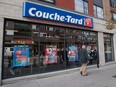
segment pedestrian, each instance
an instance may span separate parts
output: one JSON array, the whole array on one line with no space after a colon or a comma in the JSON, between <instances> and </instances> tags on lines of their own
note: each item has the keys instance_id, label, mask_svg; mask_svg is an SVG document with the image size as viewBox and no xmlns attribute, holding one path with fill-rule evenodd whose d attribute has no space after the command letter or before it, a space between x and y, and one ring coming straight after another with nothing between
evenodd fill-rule
<instances>
[{"instance_id":1,"label":"pedestrian","mask_svg":"<svg viewBox=\"0 0 116 87\"><path fill-rule=\"evenodd\" d=\"M98 69L99 67L99 61L97 48L95 45L93 53L93 58L96 62L97 66Z\"/></svg>"},{"instance_id":2,"label":"pedestrian","mask_svg":"<svg viewBox=\"0 0 116 87\"><path fill-rule=\"evenodd\" d=\"M94 58L93 60L94 54L94 49L92 47L89 53L89 64L91 64L92 66L93 62Z\"/></svg>"},{"instance_id":3,"label":"pedestrian","mask_svg":"<svg viewBox=\"0 0 116 87\"><path fill-rule=\"evenodd\" d=\"M84 45L82 45L82 48L79 52L79 59L82 65L80 70L80 74L84 76L87 76L87 70L88 58L88 54L86 48L86 46Z\"/></svg>"}]
</instances>

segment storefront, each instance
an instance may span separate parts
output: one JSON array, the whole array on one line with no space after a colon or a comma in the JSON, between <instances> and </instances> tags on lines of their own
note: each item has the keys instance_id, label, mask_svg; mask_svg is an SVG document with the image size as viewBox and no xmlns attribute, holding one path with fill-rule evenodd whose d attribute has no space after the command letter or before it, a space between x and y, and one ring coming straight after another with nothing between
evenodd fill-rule
<instances>
[{"instance_id":1,"label":"storefront","mask_svg":"<svg viewBox=\"0 0 116 87\"><path fill-rule=\"evenodd\" d=\"M81 65L78 59L78 52L81 48L82 44L84 44L87 46L88 54L92 47L97 46L97 32L84 30L75 28L64 27L37 23L21 21L19 20L15 20L5 19L5 29L4 58L3 79L8 78L26 75L41 73L50 72L54 71L61 70L78 67ZM93 19L64 11L43 6L26 2L24 3L23 16L26 17L39 18L43 20L55 21L62 22L70 24L73 24L77 26L87 27L91 29L92 31L93 23ZM91 64L95 64L94 59L91 63ZM44 11L45 10L40 10L39 8L43 9L47 9ZM57 13L52 13L55 12Z\"/></svg>"},{"instance_id":2,"label":"storefront","mask_svg":"<svg viewBox=\"0 0 116 87\"><path fill-rule=\"evenodd\" d=\"M79 67L80 66L80 62L78 62L78 52L81 48L81 45L84 44L87 46L88 54L89 52L93 46L97 46L97 32L81 30L79 29L69 28L57 26L48 25L40 24L36 24L32 23L13 20L6 20L6 25L5 29L6 33L5 35L4 56L4 78L6 78L23 75L33 74L59 70L63 70L63 69ZM70 55L69 51L73 51L72 55L71 53ZM21 52L22 50L22 54ZM19 60L18 58L19 56ZM27 56L27 60L26 58Z\"/></svg>"},{"instance_id":3,"label":"storefront","mask_svg":"<svg viewBox=\"0 0 116 87\"><path fill-rule=\"evenodd\" d=\"M102 33L104 38L103 41L104 51L100 48L99 43L101 37L99 35L99 31L93 30L94 26L93 27L94 23L93 18L91 18L86 16L75 14L77 13L67 11L60 9L42 5L30 3L31 2L24 2L23 5L23 18L24 20L9 18L4 18L4 36L3 57L3 71L2 79L6 79L11 78L24 76L43 73L57 71L63 70L80 67L81 63L79 60L78 56L78 52L81 48L82 44L85 44L87 48L88 53L90 62L89 65L93 65L96 64L96 60L91 58L89 54L91 50L95 47L97 47L98 53L103 52L105 58L105 62L114 61L113 37L113 34ZM33 21L35 20L44 21L44 23L34 22ZM62 26L59 24L64 24L68 26ZM46 22L50 22L52 24L47 24ZM104 58L104 57L101 57L101 53L99 57L100 58ZM73 26L77 26L75 27L70 27L70 25Z\"/></svg>"}]
</instances>

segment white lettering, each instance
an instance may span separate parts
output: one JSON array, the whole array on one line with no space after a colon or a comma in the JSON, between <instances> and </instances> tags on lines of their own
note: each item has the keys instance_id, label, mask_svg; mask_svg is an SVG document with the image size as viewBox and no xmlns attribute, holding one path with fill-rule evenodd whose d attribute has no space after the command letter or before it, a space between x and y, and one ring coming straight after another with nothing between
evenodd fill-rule
<instances>
[{"instance_id":1,"label":"white lettering","mask_svg":"<svg viewBox=\"0 0 116 87\"><path fill-rule=\"evenodd\" d=\"M29 9L29 13L31 16L35 16L36 15L31 12L34 10L36 11L36 8L31 8Z\"/></svg>"},{"instance_id":2,"label":"white lettering","mask_svg":"<svg viewBox=\"0 0 116 87\"><path fill-rule=\"evenodd\" d=\"M49 17L49 13L44 12L43 14L43 18L48 18Z\"/></svg>"},{"instance_id":3,"label":"white lettering","mask_svg":"<svg viewBox=\"0 0 116 87\"><path fill-rule=\"evenodd\" d=\"M55 12L54 20L60 20L60 15L59 15L56 13Z\"/></svg>"},{"instance_id":4,"label":"white lettering","mask_svg":"<svg viewBox=\"0 0 116 87\"><path fill-rule=\"evenodd\" d=\"M70 22L71 16L67 15L67 19L68 17L67 22Z\"/></svg>"},{"instance_id":5,"label":"white lettering","mask_svg":"<svg viewBox=\"0 0 116 87\"><path fill-rule=\"evenodd\" d=\"M78 19L76 19L75 22L76 25L78 23Z\"/></svg>"},{"instance_id":6,"label":"white lettering","mask_svg":"<svg viewBox=\"0 0 116 87\"><path fill-rule=\"evenodd\" d=\"M65 17L63 16L61 16L60 19L60 21L64 21Z\"/></svg>"},{"instance_id":7,"label":"white lettering","mask_svg":"<svg viewBox=\"0 0 116 87\"><path fill-rule=\"evenodd\" d=\"M50 14L49 18L52 19L54 19L54 14Z\"/></svg>"},{"instance_id":8,"label":"white lettering","mask_svg":"<svg viewBox=\"0 0 116 87\"><path fill-rule=\"evenodd\" d=\"M75 18L71 18L71 23L75 23Z\"/></svg>"},{"instance_id":9,"label":"white lettering","mask_svg":"<svg viewBox=\"0 0 116 87\"><path fill-rule=\"evenodd\" d=\"M82 24L83 20L81 18L78 22L78 24Z\"/></svg>"},{"instance_id":10,"label":"white lettering","mask_svg":"<svg viewBox=\"0 0 116 87\"><path fill-rule=\"evenodd\" d=\"M37 11L36 14L37 17L42 17L42 12L41 11Z\"/></svg>"},{"instance_id":11,"label":"white lettering","mask_svg":"<svg viewBox=\"0 0 116 87\"><path fill-rule=\"evenodd\" d=\"M77 24L82 25L83 21L83 19L78 19L71 17L73 16L68 15L64 16L60 15L57 13L51 13L47 12L37 11L37 9L35 8L30 8L29 11L30 16L34 16L35 18L35 16L39 18L41 17L42 18L54 20L59 21L63 21L61 22L65 21L69 23Z\"/></svg>"}]
</instances>

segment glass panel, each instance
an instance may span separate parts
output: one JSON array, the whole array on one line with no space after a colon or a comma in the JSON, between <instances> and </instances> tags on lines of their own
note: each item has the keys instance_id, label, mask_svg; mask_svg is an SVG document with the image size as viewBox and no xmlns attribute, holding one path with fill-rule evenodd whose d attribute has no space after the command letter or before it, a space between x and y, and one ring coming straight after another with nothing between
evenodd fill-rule
<instances>
[{"instance_id":1,"label":"glass panel","mask_svg":"<svg viewBox=\"0 0 116 87\"><path fill-rule=\"evenodd\" d=\"M92 48L97 47L97 33L95 32L81 30L77 29L65 28L57 26L53 26L40 24L36 24L24 22L16 21L7 21L6 19L6 23L5 30L6 32L5 37L4 52L4 56L3 77L4 79L9 78L17 77L27 75L42 73L49 72L66 69L69 68L79 67L81 64L82 63L77 60L78 58L78 52L81 48L82 44L85 44L87 47L88 54L90 59L90 65L96 63L96 60L90 57L90 50L91 52Z\"/></svg>"},{"instance_id":2,"label":"glass panel","mask_svg":"<svg viewBox=\"0 0 116 87\"><path fill-rule=\"evenodd\" d=\"M37 0L39 1L43 1L53 3L55 3L55 0Z\"/></svg>"},{"instance_id":3,"label":"glass panel","mask_svg":"<svg viewBox=\"0 0 116 87\"><path fill-rule=\"evenodd\" d=\"M97 17L97 6L94 5L94 16Z\"/></svg>"},{"instance_id":4,"label":"glass panel","mask_svg":"<svg viewBox=\"0 0 116 87\"><path fill-rule=\"evenodd\" d=\"M103 9L99 7L97 7L97 14L98 18L103 18Z\"/></svg>"},{"instance_id":5,"label":"glass panel","mask_svg":"<svg viewBox=\"0 0 116 87\"><path fill-rule=\"evenodd\" d=\"M8 78L24 75L32 74L33 72L33 66L34 64L32 62L32 58L33 60L32 56L33 56L35 52L33 50L33 46L36 45L33 41L32 36L32 32L31 34L32 30L31 25L30 23L15 22L11 21L12 22L6 22L11 24L12 25L6 24L5 31L7 32L5 36L4 54L4 73L3 78ZM12 27L7 27L9 26L14 26Z\"/></svg>"},{"instance_id":6,"label":"glass panel","mask_svg":"<svg viewBox=\"0 0 116 87\"><path fill-rule=\"evenodd\" d=\"M54 2L54 0L44 0L50 2Z\"/></svg>"},{"instance_id":7,"label":"glass panel","mask_svg":"<svg viewBox=\"0 0 116 87\"><path fill-rule=\"evenodd\" d=\"M78 46L77 42L78 36L76 35L77 31L77 30L66 29L66 50L65 48L66 56L66 67L69 68L76 67L78 62L78 59L77 61L78 58L78 54L77 56L78 52Z\"/></svg>"},{"instance_id":8,"label":"glass panel","mask_svg":"<svg viewBox=\"0 0 116 87\"><path fill-rule=\"evenodd\" d=\"M75 0L75 11L77 11L83 13L84 13L84 9L83 6L84 8L83 4L83 0Z\"/></svg>"},{"instance_id":9,"label":"glass panel","mask_svg":"<svg viewBox=\"0 0 116 87\"><path fill-rule=\"evenodd\" d=\"M105 60L106 62L113 61L114 60L114 56L113 45L113 36L109 34L104 34L104 44L105 56Z\"/></svg>"},{"instance_id":10,"label":"glass panel","mask_svg":"<svg viewBox=\"0 0 116 87\"><path fill-rule=\"evenodd\" d=\"M84 13L87 14L88 14L88 3L84 1Z\"/></svg>"},{"instance_id":11,"label":"glass panel","mask_svg":"<svg viewBox=\"0 0 116 87\"><path fill-rule=\"evenodd\" d=\"M64 29L59 27L47 26L43 25L46 27L42 27L44 26L42 25L39 26L40 32L40 63L41 61L40 65L40 69L41 73L44 72L48 72L57 70L64 69L65 65L64 52Z\"/></svg>"},{"instance_id":12,"label":"glass panel","mask_svg":"<svg viewBox=\"0 0 116 87\"><path fill-rule=\"evenodd\" d=\"M87 48L88 53L90 64L91 65L92 64L96 64L97 62L96 63L97 60L91 57L90 54L91 50L94 50L95 46L97 49L97 33L95 32L86 31L78 30L74 30L66 29L66 49L67 47L66 52L69 53L69 49L67 48L71 48L71 47L76 49L76 45L78 49L79 52L83 43L84 44L88 47ZM69 61L69 57L68 56L66 57L67 61L66 62L67 68L75 67L76 65L76 67L80 66L80 62L75 60L76 61Z\"/></svg>"},{"instance_id":13,"label":"glass panel","mask_svg":"<svg viewBox=\"0 0 116 87\"><path fill-rule=\"evenodd\" d=\"M115 8L116 8L116 0L110 0L111 4L112 7Z\"/></svg>"},{"instance_id":14,"label":"glass panel","mask_svg":"<svg viewBox=\"0 0 116 87\"><path fill-rule=\"evenodd\" d=\"M115 19L116 21L116 14L114 12L113 14L113 19Z\"/></svg>"},{"instance_id":15,"label":"glass panel","mask_svg":"<svg viewBox=\"0 0 116 87\"><path fill-rule=\"evenodd\" d=\"M93 0L93 4L97 5L95 6L103 7L103 3L102 0Z\"/></svg>"}]
</instances>

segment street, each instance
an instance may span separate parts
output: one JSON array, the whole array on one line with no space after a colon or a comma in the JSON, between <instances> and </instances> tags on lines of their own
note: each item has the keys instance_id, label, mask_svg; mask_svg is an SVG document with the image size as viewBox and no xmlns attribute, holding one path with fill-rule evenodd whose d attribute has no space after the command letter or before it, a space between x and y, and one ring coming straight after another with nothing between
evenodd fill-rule
<instances>
[{"instance_id":1,"label":"street","mask_svg":"<svg viewBox=\"0 0 116 87\"><path fill-rule=\"evenodd\" d=\"M109 65L98 68L90 69L88 69L88 76L81 76L79 71L68 74L55 76L46 78L32 80L16 83L11 84L7 84L0 87L116 87L116 78L112 77L115 75L116 75L116 64L111 64L113 65Z\"/></svg>"}]
</instances>

